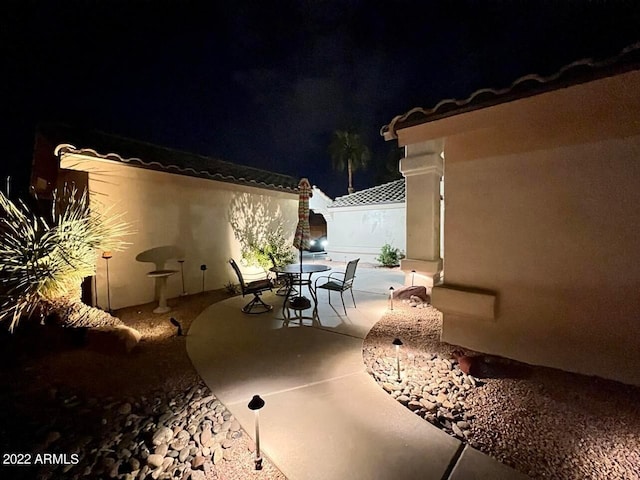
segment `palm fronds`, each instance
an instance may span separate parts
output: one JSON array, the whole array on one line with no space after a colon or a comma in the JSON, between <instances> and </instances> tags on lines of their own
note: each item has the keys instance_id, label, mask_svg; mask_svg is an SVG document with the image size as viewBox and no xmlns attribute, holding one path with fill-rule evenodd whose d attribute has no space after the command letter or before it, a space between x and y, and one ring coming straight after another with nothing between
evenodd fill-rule
<instances>
[{"instance_id":1,"label":"palm fronds","mask_svg":"<svg viewBox=\"0 0 640 480\"><path fill-rule=\"evenodd\" d=\"M17 205L0 193L0 321L11 318L10 331L14 328L22 316L31 314L42 302L58 299L77 289L84 277L95 274L97 250L122 250L126 244L121 238L130 233L128 224L122 220L122 215L111 215L108 209L101 212L90 209L87 192L79 194L75 188L64 188L62 195L54 194L52 220L48 221L36 215L22 202Z\"/></svg>"}]
</instances>

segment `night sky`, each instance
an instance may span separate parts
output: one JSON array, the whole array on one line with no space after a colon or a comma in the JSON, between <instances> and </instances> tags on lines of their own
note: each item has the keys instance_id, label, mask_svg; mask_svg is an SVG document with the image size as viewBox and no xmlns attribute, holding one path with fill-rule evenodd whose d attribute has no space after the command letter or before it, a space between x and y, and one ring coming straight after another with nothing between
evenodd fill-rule
<instances>
[{"instance_id":1,"label":"night sky","mask_svg":"<svg viewBox=\"0 0 640 480\"><path fill-rule=\"evenodd\" d=\"M306 176L331 196L346 194L346 173L333 172L327 149L334 129L356 128L373 152L373 163L368 171L355 173L355 189L367 188L387 179L384 164L394 155L392 143L385 143L378 133L381 126L414 106L431 107L444 98L464 98L479 88L508 86L515 78L530 73L549 74L579 58L611 56L640 39L640 1L618 1L411 1L319 0L198 2L194 1L5 0L0 7L1 102L3 113L2 176L17 176L13 189L26 185L31 162L35 125L41 121L55 121L89 128L296 176Z\"/></svg>"}]
</instances>

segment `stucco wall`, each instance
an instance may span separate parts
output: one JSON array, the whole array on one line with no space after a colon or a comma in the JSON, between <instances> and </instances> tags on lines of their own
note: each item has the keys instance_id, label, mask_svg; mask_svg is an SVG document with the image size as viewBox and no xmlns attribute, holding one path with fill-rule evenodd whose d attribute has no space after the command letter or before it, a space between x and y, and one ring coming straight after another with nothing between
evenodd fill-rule
<instances>
[{"instance_id":1,"label":"stucco wall","mask_svg":"<svg viewBox=\"0 0 640 480\"><path fill-rule=\"evenodd\" d=\"M640 123L640 72L612 77L427 124L403 136L405 144L445 135L445 187L444 256L445 285L433 291L433 304L444 311L443 341L528 362L640 384L640 242Z\"/></svg>"},{"instance_id":2,"label":"stucco wall","mask_svg":"<svg viewBox=\"0 0 640 480\"><path fill-rule=\"evenodd\" d=\"M405 252L406 248L405 219L405 203L395 203L393 204L373 205L357 207L339 207L329 208L330 215L327 219L327 237L329 241L327 252L328 257L338 261L360 258L362 262L376 263L375 259L380 253L382 246L387 243Z\"/></svg>"},{"instance_id":3,"label":"stucco wall","mask_svg":"<svg viewBox=\"0 0 640 480\"><path fill-rule=\"evenodd\" d=\"M201 264L206 264L205 290L223 287L229 280L238 283L227 261L232 257L240 261L240 244L231 225L232 221L242 235L258 235L282 223L285 232L293 233L297 219L297 195L174 174L158 172L109 161L90 159L73 155L64 155L61 162L63 168L75 169L89 172L89 186L92 202L98 201L107 206L113 205L113 212L125 212L124 219L132 224L135 234L126 239L132 243L125 252L115 252L109 266L112 309L154 301L154 281L145 275L154 268L153 264L139 262L134 259L140 252L157 246L175 245L185 250L184 265L185 288L188 293L196 293L202 290ZM106 277L105 260L99 259L97 273L98 299L100 306L106 306ZM180 272L168 278L168 298L177 297L182 291ZM175 261L166 264L167 269L180 270L180 265ZM246 274L258 274L254 269L246 268Z\"/></svg>"}]
</instances>

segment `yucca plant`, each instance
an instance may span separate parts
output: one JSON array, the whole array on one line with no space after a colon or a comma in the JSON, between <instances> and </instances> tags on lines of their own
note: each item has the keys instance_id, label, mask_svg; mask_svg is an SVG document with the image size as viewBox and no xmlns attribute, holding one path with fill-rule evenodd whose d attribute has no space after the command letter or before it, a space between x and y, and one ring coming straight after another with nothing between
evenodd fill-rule
<instances>
[{"instance_id":1,"label":"yucca plant","mask_svg":"<svg viewBox=\"0 0 640 480\"><path fill-rule=\"evenodd\" d=\"M65 326L86 327L116 325L121 324L120 320L101 310L86 305L81 302L81 283L84 278L95 274L98 251L120 251L127 245L121 238L129 233L129 225L121 219L121 215L111 215L109 210L100 211L90 208L86 190L79 194L75 187L69 188L65 187L60 195L55 191L51 219L49 220L35 214L21 201L17 205L0 192L0 319L9 321L9 328L12 332L22 317L30 316L36 312L46 316L53 315Z\"/></svg>"}]
</instances>

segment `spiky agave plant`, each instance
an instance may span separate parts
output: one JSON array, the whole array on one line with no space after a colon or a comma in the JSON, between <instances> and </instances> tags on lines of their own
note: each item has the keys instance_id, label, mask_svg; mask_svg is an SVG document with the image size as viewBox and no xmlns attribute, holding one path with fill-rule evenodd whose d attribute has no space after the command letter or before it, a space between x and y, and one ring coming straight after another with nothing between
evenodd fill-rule
<instances>
[{"instance_id":1,"label":"spiky agave plant","mask_svg":"<svg viewBox=\"0 0 640 480\"><path fill-rule=\"evenodd\" d=\"M13 330L23 316L28 316L37 310L44 315L55 314L65 326L97 326L114 325L120 323L118 319L101 310L84 305L80 302L81 283L84 278L95 274L98 250L122 250L126 244L121 237L130 233L128 224L122 220L121 215L111 215L107 209L102 213L89 207L89 200L86 190L79 194L75 188L65 188L60 196L55 191L51 222L35 214L22 202L16 205L0 192L0 291L0 321L10 319L9 329Z\"/></svg>"}]
</instances>

